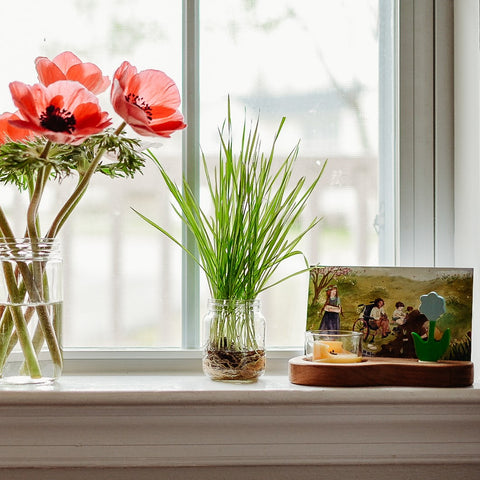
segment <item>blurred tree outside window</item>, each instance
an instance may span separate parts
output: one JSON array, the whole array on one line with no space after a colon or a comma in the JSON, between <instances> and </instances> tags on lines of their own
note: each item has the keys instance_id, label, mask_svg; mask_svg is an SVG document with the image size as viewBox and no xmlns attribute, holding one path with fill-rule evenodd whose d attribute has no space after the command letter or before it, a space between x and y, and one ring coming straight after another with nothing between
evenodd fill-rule
<instances>
[{"instance_id":1,"label":"blurred tree outside window","mask_svg":"<svg viewBox=\"0 0 480 480\"><path fill-rule=\"evenodd\" d=\"M226 115L227 95L232 99L233 120L240 130L245 115L254 120L259 114L262 143L267 150L283 115L287 118L276 153L285 156L300 139L300 153L297 165L298 175L314 175L328 158L326 171L303 219L306 223L316 216L324 218L301 246L309 262L327 265L377 265L379 242L374 223L379 211L379 78L386 81L379 70L379 0L228 0L207 0L199 2L200 134L200 145L210 166L218 159L218 130ZM129 207L137 209L180 237L181 225L170 206L170 199L154 165L148 165L143 175L133 179L112 180L98 174L63 233L65 269L65 313L64 344L68 347L138 347L177 348L182 346L181 297L181 250L137 217ZM22 18L22 40L12 48L8 39L16 38L16 22L3 22L1 47L5 67L0 72L0 111L14 111L7 84L13 80L36 83L34 60L37 56L53 57L60 52L69 49L85 61L93 61L110 77L124 59L141 69L152 68L163 70L182 88L182 2L167 0L85 0L37 2L31 0L24 2L1 2L2 18ZM304 274L266 292L261 298L268 325L267 345L281 347L302 345L307 296L307 279ZM177 133L170 139L151 139L149 145L167 168L180 182L182 174L182 135ZM16 233L22 235L24 213L15 190L1 186L0 199L15 219ZM64 188L46 198L46 207L41 216L49 219L48 205L60 203ZM300 258L283 266L281 274L304 266ZM209 295L202 281L200 294L202 314ZM107 91L104 106L111 111ZM206 186L200 183L201 196Z\"/></svg>"}]
</instances>

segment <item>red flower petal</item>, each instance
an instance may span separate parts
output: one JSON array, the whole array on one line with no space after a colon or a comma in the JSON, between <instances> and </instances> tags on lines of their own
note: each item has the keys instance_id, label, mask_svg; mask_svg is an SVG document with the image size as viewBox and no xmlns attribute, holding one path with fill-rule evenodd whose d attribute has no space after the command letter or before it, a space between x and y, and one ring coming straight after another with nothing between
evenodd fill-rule
<instances>
[{"instance_id":1,"label":"red flower petal","mask_svg":"<svg viewBox=\"0 0 480 480\"><path fill-rule=\"evenodd\" d=\"M98 128L104 129L112 123L108 117L108 113L99 111L98 106L92 103L83 103L77 106L73 113L74 117L77 118L76 129L91 133L88 134L98 133Z\"/></svg>"},{"instance_id":2,"label":"red flower petal","mask_svg":"<svg viewBox=\"0 0 480 480\"><path fill-rule=\"evenodd\" d=\"M101 71L97 66L92 63L84 63L75 55L71 52L66 51L58 55L51 61L45 57L39 57L35 60L37 72L40 82L47 86L59 80L69 80L78 81L95 94L99 94L108 88L110 81L107 76L103 76Z\"/></svg>"},{"instance_id":3,"label":"red flower petal","mask_svg":"<svg viewBox=\"0 0 480 480\"><path fill-rule=\"evenodd\" d=\"M42 88L37 88L38 84L31 87L21 82L16 81L9 84L12 97L15 104L25 119L26 120L34 123L38 115L38 107L44 108L46 101L44 97L44 92Z\"/></svg>"},{"instance_id":4,"label":"red flower petal","mask_svg":"<svg viewBox=\"0 0 480 480\"><path fill-rule=\"evenodd\" d=\"M167 106L176 110L180 104L180 95L177 87L173 80L164 73L160 71L152 70L145 70L133 76L128 85L129 91L137 92L141 92L141 96L146 99L148 98L148 103L151 105L160 105Z\"/></svg>"},{"instance_id":5,"label":"red flower petal","mask_svg":"<svg viewBox=\"0 0 480 480\"><path fill-rule=\"evenodd\" d=\"M10 86L13 100L24 120L15 121L15 125L30 129L38 134L43 135L54 142L61 143L79 144L90 135L101 132L111 123L107 112L102 112L97 97L78 82L70 81L58 81L46 87L40 84L29 86L19 82L13 82Z\"/></svg>"},{"instance_id":6,"label":"red flower petal","mask_svg":"<svg viewBox=\"0 0 480 480\"><path fill-rule=\"evenodd\" d=\"M41 83L47 86L57 81L61 80L65 80L65 76L61 69L47 58L45 57L38 57L35 61L38 77Z\"/></svg>"},{"instance_id":7,"label":"red flower petal","mask_svg":"<svg viewBox=\"0 0 480 480\"><path fill-rule=\"evenodd\" d=\"M71 52L70 51L66 51L59 54L53 58L52 62L56 64L61 70L65 75L71 67L77 64L82 63L81 59Z\"/></svg>"},{"instance_id":8,"label":"red flower petal","mask_svg":"<svg viewBox=\"0 0 480 480\"><path fill-rule=\"evenodd\" d=\"M124 88L135 74L137 74L137 70L136 67L132 66L128 61L124 61L116 71L113 78L116 78Z\"/></svg>"},{"instance_id":9,"label":"red flower petal","mask_svg":"<svg viewBox=\"0 0 480 480\"><path fill-rule=\"evenodd\" d=\"M175 131L186 127L182 115L177 109L180 104L180 95L177 87L173 80L164 73L157 70L147 70L137 73L137 69L127 62L123 62L114 75L111 92L111 102L115 110L132 128L136 132L142 135L168 137ZM165 123L169 124L165 129L161 125Z\"/></svg>"},{"instance_id":10,"label":"red flower petal","mask_svg":"<svg viewBox=\"0 0 480 480\"><path fill-rule=\"evenodd\" d=\"M101 93L107 89L110 84L110 80L106 76L102 76L102 72L97 66L92 63L83 63L72 66L67 73L67 79L79 81L82 84L89 90L94 93L97 94Z\"/></svg>"},{"instance_id":11,"label":"red flower petal","mask_svg":"<svg viewBox=\"0 0 480 480\"><path fill-rule=\"evenodd\" d=\"M13 122L20 120L17 114L6 112L0 115L0 145L10 141L14 142L27 140L34 137L34 134L31 130L15 126Z\"/></svg>"}]
</instances>

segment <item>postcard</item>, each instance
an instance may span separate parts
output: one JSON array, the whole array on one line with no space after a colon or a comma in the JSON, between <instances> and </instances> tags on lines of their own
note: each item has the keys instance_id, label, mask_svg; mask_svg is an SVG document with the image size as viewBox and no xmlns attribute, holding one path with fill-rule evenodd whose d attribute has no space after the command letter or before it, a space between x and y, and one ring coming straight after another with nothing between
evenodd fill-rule
<instances>
[{"instance_id":1,"label":"postcard","mask_svg":"<svg viewBox=\"0 0 480 480\"><path fill-rule=\"evenodd\" d=\"M317 266L311 267L310 275L306 330L353 330L363 333L363 356L372 356L410 358L416 357L412 335L414 331L426 339L428 335L429 321L420 311L420 297L434 291L445 299L445 312L436 323L435 338L441 338L445 330L450 328L451 336L450 346L442 359L457 360L470 360L471 354L473 280L473 269L465 268L382 267Z\"/></svg>"}]
</instances>

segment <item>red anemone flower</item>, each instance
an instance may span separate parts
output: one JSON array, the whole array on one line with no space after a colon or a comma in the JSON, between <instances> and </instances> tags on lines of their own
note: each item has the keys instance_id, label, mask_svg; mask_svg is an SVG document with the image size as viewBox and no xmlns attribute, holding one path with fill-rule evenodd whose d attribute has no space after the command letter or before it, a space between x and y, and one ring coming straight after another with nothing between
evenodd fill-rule
<instances>
[{"instance_id":1,"label":"red anemone flower","mask_svg":"<svg viewBox=\"0 0 480 480\"><path fill-rule=\"evenodd\" d=\"M35 135L31 130L14 126L10 121L16 121L20 119L16 113L6 112L0 115L0 145L12 141L14 142L27 140L33 138Z\"/></svg>"},{"instance_id":2,"label":"red anemone flower","mask_svg":"<svg viewBox=\"0 0 480 480\"><path fill-rule=\"evenodd\" d=\"M96 94L103 92L108 88L110 81L107 76L103 76L101 71L94 63L84 63L75 55L71 52L67 51L58 55L51 60L45 57L37 57L35 61L38 77L41 83L47 86L57 81L64 80L70 80L77 81L84 85L87 89Z\"/></svg>"},{"instance_id":3,"label":"red anemone flower","mask_svg":"<svg viewBox=\"0 0 480 480\"><path fill-rule=\"evenodd\" d=\"M17 127L30 129L38 135L42 135L54 142L78 145L86 138L102 131L111 123L107 112L103 112L95 95L78 82L72 81L58 81L46 87L40 83L32 86L17 81L9 84L13 100L23 118L9 121Z\"/></svg>"},{"instance_id":4,"label":"red anemone flower","mask_svg":"<svg viewBox=\"0 0 480 480\"><path fill-rule=\"evenodd\" d=\"M178 110L180 103L180 94L174 81L163 72L156 70L145 70L137 73L137 69L125 60L115 72L111 92L111 102L117 114L121 117L131 126L133 130L141 135L169 137L174 132L186 127L182 115Z\"/></svg>"}]
</instances>

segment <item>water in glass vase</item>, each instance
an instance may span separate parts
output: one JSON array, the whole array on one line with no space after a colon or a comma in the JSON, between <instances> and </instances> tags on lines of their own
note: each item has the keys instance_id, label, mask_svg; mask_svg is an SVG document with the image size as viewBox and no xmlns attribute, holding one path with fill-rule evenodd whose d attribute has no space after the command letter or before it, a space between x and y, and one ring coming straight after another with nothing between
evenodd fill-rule
<instances>
[{"instance_id":1,"label":"water in glass vase","mask_svg":"<svg viewBox=\"0 0 480 480\"><path fill-rule=\"evenodd\" d=\"M17 334L14 330L10 335L0 332L1 377L0 384L48 384L59 378L62 372L62 346L58 341L61 337L63 302L54 302L34 305L18 305L0 304L0 310L3 314L6 310L18 309L28 324L28 334L35 354L30 364L26 361L24 351ZM39 317L38 311L48 315L52 329L48 334L57 338L57 346L52 347L47 343Z\"/></svg>"},{"instance_id":2,"label":"water in glass vase","mask_svg":"<svg viewBox=\"0 0 480 480\"><path fill-rule=\"evenodd\" d=\"M49 384L60 376L63 368L63 354L61 341L63 296L62 281L62 262L58 241L50 239L36 240L32 242L28 239L1 239L0 244L0 365L0 384Z\"/></svg>"}]
</instances>

